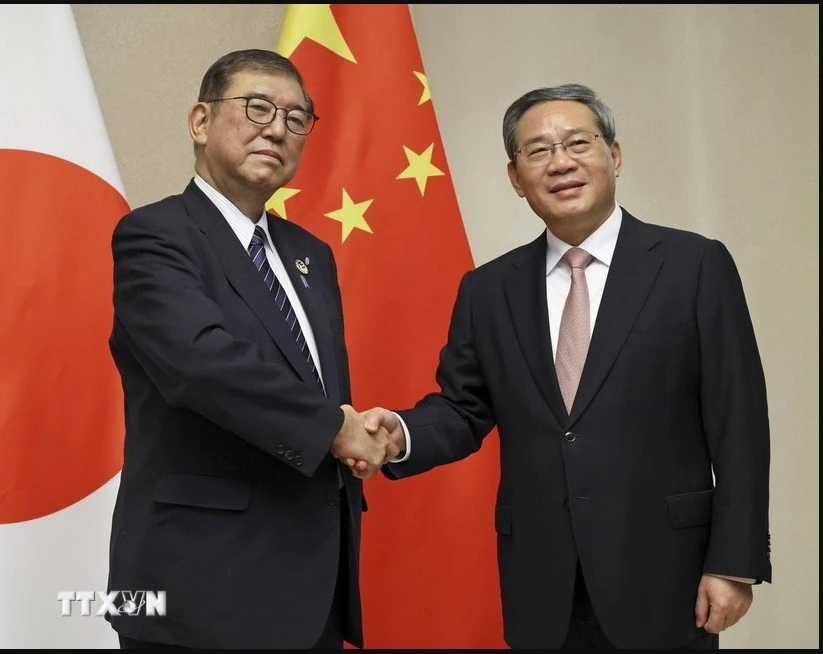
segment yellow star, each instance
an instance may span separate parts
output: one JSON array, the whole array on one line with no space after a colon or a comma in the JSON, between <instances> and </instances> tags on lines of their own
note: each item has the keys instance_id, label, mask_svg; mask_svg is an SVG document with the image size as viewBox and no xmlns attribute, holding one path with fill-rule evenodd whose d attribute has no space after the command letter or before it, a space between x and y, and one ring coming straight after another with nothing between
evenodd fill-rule
<instances>
[{"instance_id":1,"label":"yellow star","mask_svg":"<svg viewBox=\"0 0 823 654\"><path fill-rule=\"evenodd\" d=\"M342 224L342 242L344 242L351 232L356 228L370 233L374 233L364 218L364 214L374 200L368 200L358 203L354 203L345 189L342 190L342 204L341 208L332 212L325 214L325 216L338 221Z\"/></svg>"},{"instance_id":2,"label":"yellow star","mask_svg":"<svg viewBox=\"0 0 823 654\"><path fill-rule=\"evenodd\" d=\"M431 95L430 90L428 84L427 75L413 71L415 76L417 77L423 86L423 91L418 103L418 105L422 105L425 102L431 100Z\"/></svg>"},{"instance_id":3,"label":"yellow star","mask_svg":"<svg viewBox=\"0 0 823 654\"><path fill-rule=\"evenodd\" d=\"M303 40L307 38L327 48L346 60L357 63L346 42L334 17L329 4L288 4L276 51L283 56L290 57Z\"/></svg>"},{"instance_id":4,"label":"yellow star","mask_svg":"<svg viewBox=\"0 0 823 654\"><path fill-rule=\"evenodd\" d=\"M266 210L272 210L284 219L287 219L287 215L285 205L286 201L301 191L298 189L292 189L285 187L281 187L276 191L267 202L265 206Z\"/></svg>"},{"instance_id":5,"label":"yellow star","mask_svg":"<svg viewBox=\"0 0 823 654\"><path fill-rule=\"evenodd\" d=\"M396 179L403 179L412 178L416 179L421 195L425 195L425 189L428 177L445 175L446 174L431 164L431 160L434 144L432 143L424 152L419 155L403 145L409 165L406 169L399 174Z\"/></svg>"}]
</instances>

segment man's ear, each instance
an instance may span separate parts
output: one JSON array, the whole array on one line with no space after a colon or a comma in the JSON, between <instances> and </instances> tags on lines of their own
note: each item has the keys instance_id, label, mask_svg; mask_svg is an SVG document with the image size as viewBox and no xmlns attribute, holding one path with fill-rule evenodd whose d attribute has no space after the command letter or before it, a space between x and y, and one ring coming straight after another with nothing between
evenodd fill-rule
<instances>
[{"instance_id":1,"label":"man's ear","mask_svg":"<svg viewBox=\"0 0 823 654\"><path fill-rule=\"evenodd\" d=\"M202 146L206 144L209 121L212 119L211 108L207 103L199 102L190 109L188 120L190 136L197 145Z\"/></svg>"},{"instance_id":2,"label":"man's ear","mask_svg":"<svg viewBox=\"0 0 823 654\"><path fill-rule=\"evenodd\" d=\"M619 177L621 171L622 165L622 151L619 142L615 141L612 145L611 150L611 154L613 161L613 165L615 173L615 177Z\"/></svg>"},{"instance_id":3,"label":"man's ear","mask_svg":"<svg viewBox=\"0 0 823 654\"><path fill-rule=\"evenodd\" d=\"M515 162L509 161L507 165L507 170L510 181L515 191L520 198L524 197L525 195L520 182L519 175Z\"/></svg>"}]
</instances>

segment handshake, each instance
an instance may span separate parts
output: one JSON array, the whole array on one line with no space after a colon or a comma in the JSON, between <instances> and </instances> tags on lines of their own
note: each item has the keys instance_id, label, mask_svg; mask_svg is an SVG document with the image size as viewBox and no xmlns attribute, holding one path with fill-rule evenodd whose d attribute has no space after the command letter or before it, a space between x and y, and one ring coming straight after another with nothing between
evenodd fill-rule
<instances>
[{"instance_id":1,"label":"handshake","mask_svg":"<svg viewBox=\"0 0 823 654\"><path fill-rule=\"evenodd\" d=\"M354 476L363 479L368 479L383 465L396 457L401 451L405 450L405 436L403 428L397 415L385 409L377 407L359 414L351 405L341 405L345 417L344 422L332 443L331 452L333 456L348 466Z\"/></svg>"}]
</instances>

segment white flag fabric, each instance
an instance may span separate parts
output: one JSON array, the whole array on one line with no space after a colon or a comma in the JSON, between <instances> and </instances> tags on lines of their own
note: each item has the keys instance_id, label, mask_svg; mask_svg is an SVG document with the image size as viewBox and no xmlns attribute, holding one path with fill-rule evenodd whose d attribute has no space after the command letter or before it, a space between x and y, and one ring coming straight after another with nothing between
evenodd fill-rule
<instances>
[{"instance_id":1,"label":"white flag fabric","mask_svg":"<svg viewBox=\"0 0 823 654\"><path fill-rule=\"evenodd\" d=\"M0 256L4 268L0 278L0 587L0 649L117 648L116 634L97 611L106 604L99 597L106 589L111 514L122 464L123 424L122 391L106 342L112 325L112 273L110 239L115 222L129 211L70 5L7 5L0 7ZM72 593L84 601L60 601Z\"/></svg>"}]
</instances>

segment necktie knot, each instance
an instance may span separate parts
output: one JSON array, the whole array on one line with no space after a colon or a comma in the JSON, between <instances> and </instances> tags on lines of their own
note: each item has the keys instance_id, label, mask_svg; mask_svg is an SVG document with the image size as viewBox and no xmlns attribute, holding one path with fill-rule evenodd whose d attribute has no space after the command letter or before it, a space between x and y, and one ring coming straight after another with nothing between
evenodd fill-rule
<instances>
[{"instance_id":1,"label":"necktie knot","mask_svg":"<svg viewBox=\"0 0 823 654\"><path fill-rule=\"evenodd\" d=\"M265 233L263 229L260 225L255 225L254 232L248 249L250 251L255 248L257 248L264 244L266 240Z\"/></svg>"},{"instance_id":2,"label":"necktie knot","mask_svg":"<svg viewBox=\"0 0 823 654\"><path fill-rule=\"evenodd\" d=\"M593 255L582 249L577 247L573 247L564 254L561 260L565 262L571 269L580 268L586 268L594 259Z\"/></svg>"}]
</instances>

